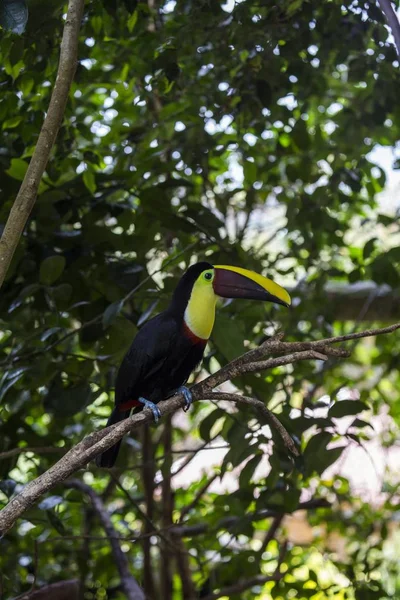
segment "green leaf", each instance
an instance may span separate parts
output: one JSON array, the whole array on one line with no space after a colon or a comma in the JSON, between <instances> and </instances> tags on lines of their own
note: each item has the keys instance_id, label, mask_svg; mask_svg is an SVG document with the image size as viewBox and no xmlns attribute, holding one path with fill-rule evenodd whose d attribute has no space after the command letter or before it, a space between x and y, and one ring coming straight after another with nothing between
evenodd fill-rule
<instances>
[{"instance_id":1,"label":"green leaf","mask_svg":"<svg viewBox=\"0 0 400 600\"><path fill-rule=\"evenodd\" d=\"M136 9L130 16L128 19L127 24L128 29L131 34L132 32L135 27L138 17L138 12Z\"/></svg>"},{"instance_id":2,"label":"green leaf","mask_svg":"<svg viewBox=\"0 0 400 600\"><path fill-rule=\"evenodd\" d=\"M83 181L86 187L92 195L93 194L94 194L97 188L96 189L96 184L95 175L93 171L88 169L83 172Z\"/></svg>"},{"instance_id":3,"label":"green leaf","mask_svg":"<svg viewBox=\"0 0 400 600\"><path fill-rule=\"evenodd\" d=\"M239 476L239 487L243 488L249 485L251 479L255 471L263 457L262 453L258 453L250 459L243 468Z\"/></svg>"},{"instance_id":4,"label":"green leaf","mask_svg":"<svg viewBox=\"0 0 400 600\"><path fill-rule=\"evenodd\" d=\"M28 167L28 163L21 159L17 158L13 158L11 161L11 166L5 172L13 178L19 181L23 180Z\"/></svg>"},{"instance_id":5,"label":"green leaf","mask_svg":"<svg viewBox=\"0 0 400 600\"><path fill-rule=\"evenodd\" d=\"M3 130L16 128L23 120L23 116L15 116L9 119L8 119L3 122L2 127ZM12 159L12 163L14 161L22 160L20 159ZM23 160L22 163L26 164ZM12 176L10 172L9 174Z\"/></svg>"},{"instance_id":6,"label":"green leaf","mask_svg":"<svg viewBox=\"0 0 400 600\"><path fill-rule=\"evenodd\" d=\"M25 372L31 368L27 366L26 367L22 367L15 369L9 370L11 371L6 372L1 381L0 386L0 401L3 399L9 389L13 387L24 375Z\"/></svg>"},{"instance_id":7,"label":"green leaf","mask_svg":"<svg viewBox=\"0 0 400 600\"><path fill-rule=\"evenodd\" d=\"M210 441L210 434L211 430L217 419L221 417L221 410L217 408L208 414L201 422L199 428L199 433L201 438L205 441Z\"/></svg>"},{"instance_id":8,"label":"green leaf","mask_svg":"<svg viewBox=\"0 0 400 600\"><path fill-rule=\"evenodd\" d=\"M40 271L39 276L40 282L46 285L51 285L60 277L63 272L65 267L66 261L65 257L58 255L53 255L43 260L40 266Z\"/></svg>"},{"instance_id":9,"label":"green leaf","mask_svg":"<svg viewBox=\"0 0 400 600\"><path fill-rule=\"evenodd\" d=\"M329 409L328 414L329 418L339 418L351 415L355 415L369 408L365 403L359 400L343 400L337 402Z\"/></svg>"},{"instance_id":10,"label":"green leaf","mask_svg":"<svg viewBox=\"0 0 400 600\"><path fill-rule=\"evenodd\" d=\"M321 452L325 451L327 446L334 436L330 433L324 431L318 433L310 438L303 454L305 462L310 456L311 458Z\"/></svg>"},{"instance_id":11,"label":"green leaf","mask_svg":"<svg viewBox=\"0 0 400 600\"><path fill-rule=\"evenodd\" d=\"M53 327L43 332L40 337L41 341L45 341L56 333L60 331L62 329L59 327Z\"/></svg>"},{"instance_id":12,"label":"green leaf","mask_svg":"<svg viewBox=\"0 0 400 600\"><path fill-rule=\"evenodd\" d=\"M112 323L119 314L121 311L123 307L123 302L122 300L111 303L104 312L102 319L103 326L106 328L107 327Z\"/></svg>"},{"instance_id":13,"label":"green leaf","mask_svg":"<svg viewBox=\"0 0 400 600\"><path fill-rule=\"evenodd\" d=\"M52 527L62 536L67 534L67 531L64 525L58 515L52 510L46 510L46 514Z\"/></svg>"},{"instance_id":14,"label":"green leaf","mask_svg":"<svg viewBox=\"0 0 400 600\"><path fill-rule=\"evenodd\" d=\"M391 261L387 255L380 255L371 263L372 277L375 282L379 284L386 284L392 287L397 287L400 282L400 276L398 271Z\"/></svg>"},{"instance_id":15,"label":"green leaf","mask_svg":"<svg viewBox=\"0 0 400 600\"><path fill-rule=\"evenodd\" d=\"M231 360L243 353L243 342L245 338L245 334L243 321L239 319L232 319L227 314L221 313L217 316L212 333L212 339L218 349L224 356L227 360Z\"/></svg>"},{"instance_id":16,"label":"green leaf","mask_svg":"<svg viewBox=\"0 0 400 600\"><path fill-rule=\"evenodd\" d=\"M326 469L337 461L343 453L345 446L341 446L334 448L328 449L316 456L313 462L313 467L316 472L321 475Z\"/></svg>"},{"instance_id":17,"label":"green leaf","mask_svg":"<svg viewBox=\"0 0 400 600\"><path fill-rule=\"evenodd\" d=\"M364 260L367 260L375 250L377 242L377 238L371 238L371 239L367 241L364 247L363 252L363 256Z\"/></svg>"}]
</instances>

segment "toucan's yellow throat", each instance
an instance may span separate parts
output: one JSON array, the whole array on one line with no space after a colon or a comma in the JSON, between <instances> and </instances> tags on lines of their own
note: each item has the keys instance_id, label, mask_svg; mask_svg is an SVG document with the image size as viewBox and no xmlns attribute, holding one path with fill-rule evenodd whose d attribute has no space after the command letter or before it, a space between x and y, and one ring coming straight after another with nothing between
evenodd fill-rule
<instances>
[{"instance_id":1,"label":"toucan's yellow throat","mask_svg":"<svg viewBox=\"0 0 400 600\"><path fill-rule=\"evenodd\" d=\"M215 318L215 309L217 297L251 299L267 301L287 306L291 305L291 298L287 291L271 280L252 271L238 267L223 265L211 266L204 262L206 266L194 282L192 289L184 314L184 320L186 325L195 336L203 340L208 340L211 334Z\"/></svg>"},{"instance_id":2,"label":"toucan's yellow throat","mask_svg":"<svg viewBox=\"0 0 400 600\"><path fill-rule=\"evenodd\" d=\"M197 337L204 340L208 340L211 334L215 319L215 309L217 297L214 291L212 283L215 275L213 268L202 272L195 282L184 314L184 319L185 323L192 333Z\"/></svg>"}]
</instances>

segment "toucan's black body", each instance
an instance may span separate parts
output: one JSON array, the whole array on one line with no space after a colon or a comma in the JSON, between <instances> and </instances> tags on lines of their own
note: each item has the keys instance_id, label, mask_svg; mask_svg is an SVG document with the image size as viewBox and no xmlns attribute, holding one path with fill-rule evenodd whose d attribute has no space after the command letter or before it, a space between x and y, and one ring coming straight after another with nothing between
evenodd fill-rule
<instances>
[{"instance_id":1,"label":"toucan's black body","mask_svg":"<svg viewBox=\"0 0 400 600\"><path fill-rule=\"evenodd\" d=\"M190 267L179 281L169 306L166 310L150 320L141 328L124 358L117 375L115 390L115 407L108 421L107 426L116 423L128 417L133 408L136 413L144 408L143 401L156 404L178 390L187 380L192 372L201 360L214 322L215 302L217 297L246 298L275 302L288 306L290 302L290 297L285 290L273 282L255 273L237 267L223 266L213 266L206 262L200 262ZM97 458L97 465L104 467L112 467L118 455L120 441ZM206 317L199 326L199 317ZM156 407L151 405L154 414ZM182 390L190 395L188 390ZM190 402L185 394L185 400Z\"/></svg>"},{"instance_id":2,"label":"toucan's black body","mask_svg":"<svg viewBox=\"0 0 400 600\"><path fill-rule=\"evenodd\" d=\"M145 407L136 399L143 397L156 404L170 395L186 382L192 372L201 361L207 341L195 337L188 332L184 322L184 314L193 284L201 272L213 267L204 261L195 265L187 271L178 284L168 309L145 323L138 333L124 358L117 375L115 390L115 406L106 425L111 425L129 417L132 407L137 413ZM97 465L111 468L116 461L121 441L97 457Z\"/></svg>"}]
</instances>

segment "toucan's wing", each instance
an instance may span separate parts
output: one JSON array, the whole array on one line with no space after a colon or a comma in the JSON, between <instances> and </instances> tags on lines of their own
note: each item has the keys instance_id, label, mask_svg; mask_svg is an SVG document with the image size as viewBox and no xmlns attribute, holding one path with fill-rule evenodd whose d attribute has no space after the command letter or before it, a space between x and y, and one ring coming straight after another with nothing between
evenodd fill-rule
<instances>
[{"instance_id":1,"label":"toucan's wing","mask_svg":"<svg viewBox=\"0 0 400 600\"><path fill-rule=\"evenodd\" d=\"M117 405L136 399L139 387L141 387L159 371L168 357L176 342L178 331L177 321L166 313L161 313L147 322L139 331L123 360L118 372L115 389L115 400Z\"/></svg>"}]
</instances>

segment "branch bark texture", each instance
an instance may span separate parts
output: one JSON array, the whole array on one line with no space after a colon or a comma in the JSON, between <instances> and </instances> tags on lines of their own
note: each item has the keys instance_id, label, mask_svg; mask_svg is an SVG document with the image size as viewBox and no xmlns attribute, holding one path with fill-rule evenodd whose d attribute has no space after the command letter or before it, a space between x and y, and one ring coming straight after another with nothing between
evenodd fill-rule
<instances>
[{"instance_id":1,"label":"branch bark texture","mask_svg":"<svg viewBox=\"0 0 400 600\"><path fill-rule=\"evenodd\" d=\"M61 45L58 71L48 110L32 157L20 189L12 207L0 241L0 289L4 281L16 248L36 200L39 184L49 159L50 153L55 142L64 114L69 92L76 68L78 53L78 40L83 11L84 0L69 0L68 8Z\"/></svg>"},{"instance_id":2,"label":"branch bark texture","mask_svg":"<svg viewBox=\"0 0 400 600\"><path fill-rule=\"evenodd\" d=\"M43 587L35 591L26 594L19 597L19 600L79 600L79 580L75 579L70 579L57 582Z\"/></svg>"},{"instance_id":3,"label":"branch bark texture","mask_svg":"<svg viewBox=\"0 0 400 600\"><path fill-rule=\"evenodd\" d=\"M340 357L348 356L348 351L332 347L332 344L361 338L390 333L400 328L400 322L392 326L309 342L284 342L281 335L268 340L259 347L234 360L217 372L191 388L194 401L209 399L222 399L233 400L238 403L243 403L254 406L255 410L262 410L272 427L276 428L287 448L294 454L298 453L296 446L276 416L259 400L243 397L238 394L225 394L212 391L216 386L245 373L275 368L303 360L325 359L329 356ZM141 412L119 423L88 435L67 453L47 471L31 482L0 511L0 534L4 535L14 524L18 518L46 492L69 477L79 469L83 468L99 454L109 448L130 431L152 421L153 417L151 409L145 409ZM180 393L158 404L162 416L170 414L184 406L184 398ZM283 355L267 359L263 357L276 353Z\"/></svg>"},{"instance_id":4,"label":"branch bark texture","mask_svg":"<svg viewBox=\"0 0 400 600\"><path fill-rule=\"evenodd\" d=\"M121 549L117 533L114 528L107 510L100 497L96 494L92 488L79 480L73 479L65 483L65 487L77 489L88 496L95 511L110 542L114 559L120 576L122 589L127 600L145 600L145 596L142 590L133 576L130 572L127 558Z\"/></svg>"},{"instance_id":5,"label":"branch bark texture","mask_svg":"<svg viewBox=\"0 0 400 600\"><path fill-rule=\"evenodd\" d=\"M399 57L400 57L400 23L395 11L390 0L378 0L382 10L387 20L393 36Z\"/></svg>"}]
</instances>

